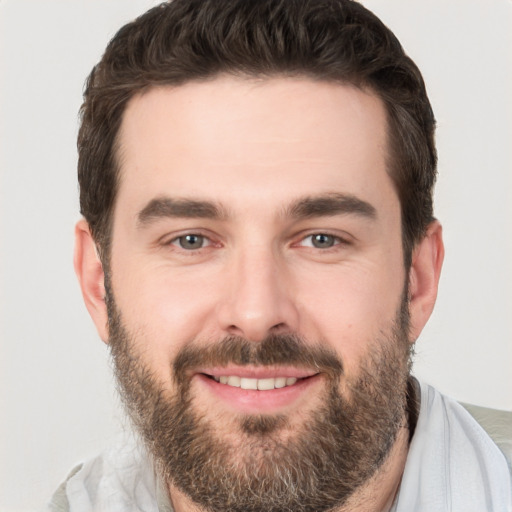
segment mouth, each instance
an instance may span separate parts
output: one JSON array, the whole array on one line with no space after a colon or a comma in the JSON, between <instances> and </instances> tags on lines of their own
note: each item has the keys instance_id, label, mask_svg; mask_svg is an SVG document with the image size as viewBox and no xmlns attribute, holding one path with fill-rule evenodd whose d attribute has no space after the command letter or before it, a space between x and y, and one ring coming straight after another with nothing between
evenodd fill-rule
<instances>
[{"instance_id":1,"label":"mouth","mask_svg":"<svg viewBox=\"0 0 512 512\"><path fill-rule=\"evenodd\" d=\"M320 374L297 369L275 369L249 368L230 369L222 368L220 369L210 369L196 373L196 377L208 390L210 397L221 402L223 406L237 413L246 413L259 414L283 412L291 407L297 406L299 401L307 396L312 386L321 379Z\"/></svg>"},{"instance_id":2,"label":"mouth","mask_svg":"<svg viewBox=\"0 0 512 512\"><path fill-rule=\"evenodd\" d=\"M212 376L208 376L217 382L225 385L248 390L254 390L265 391L284 388L295 384L299 379L295 377L291 377L259 378L261 379L244 377L236 375L219 375L221 376L214 375Z\"/></svg>"}]
</instances>

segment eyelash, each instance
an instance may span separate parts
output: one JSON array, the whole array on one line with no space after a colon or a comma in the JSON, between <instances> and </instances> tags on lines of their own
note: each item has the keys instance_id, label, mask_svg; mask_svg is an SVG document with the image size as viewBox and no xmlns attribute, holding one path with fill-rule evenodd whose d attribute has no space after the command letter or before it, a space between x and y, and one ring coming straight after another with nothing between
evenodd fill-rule
<instances>
[{"instance_id":1,"label":"eyelash","mask_svg":"<svg viewBox=\"0 0 512 512\"><path fill-rule=\"evenodd\" d=\"M349 242L339 236L326 232L315 232L302 237L298 245L315 249L321 250L325 252L331 250L336 250L337 247L341 245L349 245ZM327 247L318 247L314 245L315 239L320 237L324 237L328 238L332 240L332 244ZM304 243L307 239L311 240L311 244L305 245Z\"/></svg>"},{"instance_id":2,"label":"eyelash","mask_svg":"<svg viewBox=\"0 0 512 512\"><path fill-rule=\"evenodd\" d=\"M210 246L215 244L208 236L198 232L189 232L175 237L168 242L163 243L166 246L174 246L181 250L185 252L193 253ZM180 242L188 237L193 237L200 238L202 242L209 242L205 245L201 243L201 247L197 247L187 248L183 247Z\"/></svg>"},{"instance_id":3,"label":"eyelash","mask_svg":"<svg viewBox=\"0 0 512 512\"><path fill-rule=\"evenodd\" d=\"M342 245L346 246L351 244L345 239L327 232L314 232L300 238L299 242L292 245L302 247L306 247L312 249L317 249L323 252L327 252L331 250L335 250L338 246ZM178 236L163 244L165 246L173 246L185 253L195 253L215 244L209 237L199 232L189 232ZM183 247L182 242L188 237L196 237L201 239L201 246L188 248ZM332 240L332 244L327 247L318 247L314 245L314 237L325 237ZM304 244L309 239L311 244ZM207 242L205 246L204 242Z\"/></svg>"}]
</instances>

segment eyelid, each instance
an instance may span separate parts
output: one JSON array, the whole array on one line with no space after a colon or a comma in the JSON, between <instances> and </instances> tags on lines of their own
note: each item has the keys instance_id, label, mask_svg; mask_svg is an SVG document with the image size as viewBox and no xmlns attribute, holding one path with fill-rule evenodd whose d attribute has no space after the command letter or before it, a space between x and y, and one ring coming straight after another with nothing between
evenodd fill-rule
<instances>
[{"instance_id":1,"label":"eyelid","mask_svg":"<svg viewBox=\"0 0 512 512\"><path fill-rule=\"evenodd\" d=\"M203 229L195 229L185 229L179 232L169 233L159 238L157 244L163 247L172 247L184 252L193 253L217 244L212 234L207 232ZM202 237L207 243L201 247L196 249L185 249L179 246L179 239L191 235Z\"/></svg>"},{"instance_id":2,"label":"eyelid","mask_svg":"<svg viewBox=\"0 0 512 512\"><path fill-rule=\"evenodd\" d=\"M173 238L169 243L169 245L173 245L184 251L189 252L197 251L203 249L212 245L212 241L207 237L203 235L196 233L189 233ZM191 248L187 249L180 244L180 240L188 236L196 236L201 238L203 242L203 246L196 248Z\"/></svg>"},{"instance_id":3,"label":"eyelid","mask_svg":"<svg viewBox=\"0 0 512 512\"><path fill-rule=\"evenodd\" d=\"M297 237L297 242L294 242L293 245L308 247L325 251L343 245L347 246L352 244L352 237L347 234L341 234L338 232L335 233L328 229L324 230L308 230L308 232L302 233ZM303 242L317 235L323 235L331 237L335 239L334 245L328 248L321 249L315 247L311 245L304 245Z\"/></svg>"},{"instance_id":4,"label":"eyelid","mask_svg":"<svg viewBox=\"0 0 512 512\"><path fill-rule=\"evenodd\" d=\"M326 250L334 248L343 243L343 241L340 237L326 233L314 233L308 235L304 237L299 241L299 245L305 247L310 247L316 249L322 250ZM313 238L319 235L324 235L322 236L332 237L333 241L333 245L323 248L315 247L313 242ZM312 241L307 245L305 244L306 240Z\"/></svg>"}]
</instances>

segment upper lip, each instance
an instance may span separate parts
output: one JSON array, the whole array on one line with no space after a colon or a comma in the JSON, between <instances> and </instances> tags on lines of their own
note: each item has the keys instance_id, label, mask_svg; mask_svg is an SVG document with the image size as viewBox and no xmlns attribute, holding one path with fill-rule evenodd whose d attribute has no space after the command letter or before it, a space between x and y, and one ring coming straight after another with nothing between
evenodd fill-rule
<instances>
[{"instance_id":1,"label":"upper lip","mask_svg":"<svg viewBox=\"0 0 512 512\"><path fill-rule=\"evenodd\" d=\"M223 367L205 368L197 369L196 373L212 376L238 376L243 378L262 379L284 377L293 377L298 379L310 377L317 374L318 371L293 367L286 367L278 366L274 367L264 366L230 366Z\"/></svg>"}]
</instances>

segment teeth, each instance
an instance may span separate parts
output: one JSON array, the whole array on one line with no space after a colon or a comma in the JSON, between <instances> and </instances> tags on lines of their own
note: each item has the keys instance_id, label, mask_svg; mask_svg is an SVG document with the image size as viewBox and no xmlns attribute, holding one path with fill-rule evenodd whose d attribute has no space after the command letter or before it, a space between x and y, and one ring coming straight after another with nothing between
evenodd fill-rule
<instances>
[{"instance_id":1,"label":"teeth","mask_svg":"<svg viewBox=\"0 0 512 512\"><path fill-rule=\"evenodd\" d=\"M275 381L274 384L275 388L282 388L286 386L286 380L288 380L284 377L280 377L282 378L275 378L274 381Z\"/></svg>"},{"instance_id":2,"label":"teeth","mask_svg":"<svg viewBox=\"0 0 512 512\"><path fill-rule=\"evenodd\" d=\"M213 376L213 379L218 382L231 386L249 390L262 390L260 391L277 389L292 385L296 383L298 379L293 377L283 377L259 379L239 377L240 376Z\"/></svg>"},{"instance_id":3,"label":"teeth","mask_svg":"<svg viewBox=\"0 0 512 512\"><path fill-rule=\"evenodd\" d=\"M227 384L234 387L241 387L241 378L237 376L229 376L231 377L227 377L227 379L226 384Z\"/></svg>"},{"instance_id":4,"label":"teeth","mask_svg":"<svg viewBox=\"0 0 512 512\"><path fill-rule=\"evenodd\" d=\"M258 389L258 379L245 378L241 378L240 381L240 387L243 389L250 389L254 390Z\"/></svg>"},{"instance_id":5,"label":"teeth","mask_svg":"<svg viewBox=\"0 0 512 512\"><path fill-rule=\"evenodd\" d=\"M273 378L268 378L266 379L261 379L257 380L257 389L260 390L270 390L275 388L275 379Z\"/></svg>"}]
</instances>

